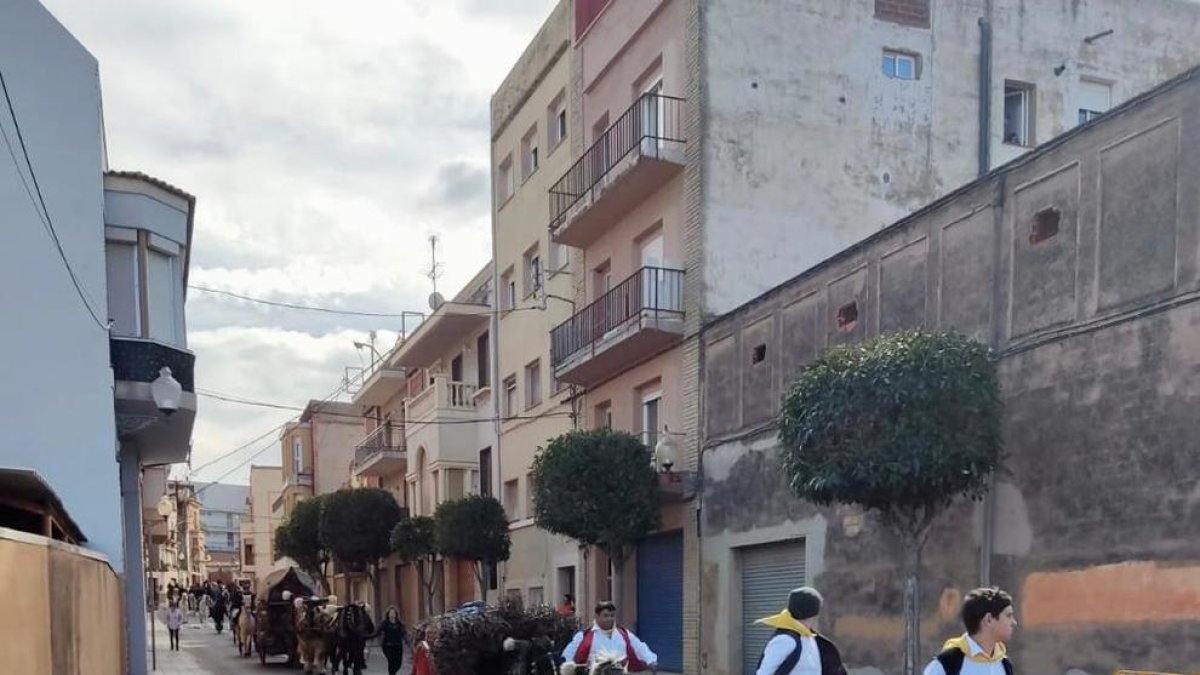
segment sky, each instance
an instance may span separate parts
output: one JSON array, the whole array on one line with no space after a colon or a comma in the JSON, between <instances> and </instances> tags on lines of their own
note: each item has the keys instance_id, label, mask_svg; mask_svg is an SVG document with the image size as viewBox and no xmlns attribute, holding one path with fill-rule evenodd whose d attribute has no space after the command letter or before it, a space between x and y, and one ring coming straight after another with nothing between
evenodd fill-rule
<instances>
[{"instance_id":1,"label":"sky","mask_svg":"<svg viewBox=\"0 0 1200 675\"><path fill-rule=\"evenodd\" d=\"M276 301L371 312L425 311L430 290L428 235L440 236L439 257L444 266L438 289L452 295L484 265L490 255L488 155L489 98L556 3L551 0L41 0L99 61L110 169L144 171L197 196L189 283ZM348 368L367 364L371 354L353 347L374 329L381 352L394 344L400 319L343 316L274 308L191 289L187 299L188 341L197 358L196 389L231 397L296 406L332 393ZM201 397L193 438L192 479L247 483L250 463L267 466L281 461L275 433L223 460L200 468L287 420L295 413Z\"/></svg>"}]
</instances>

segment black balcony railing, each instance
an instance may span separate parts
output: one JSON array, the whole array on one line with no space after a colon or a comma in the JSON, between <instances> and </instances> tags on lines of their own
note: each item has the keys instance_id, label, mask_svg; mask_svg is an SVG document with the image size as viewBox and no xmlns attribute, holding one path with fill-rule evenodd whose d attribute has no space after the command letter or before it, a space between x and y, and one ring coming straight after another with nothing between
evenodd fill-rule
<instances>
[{"instance_id":1,"label":"black balcony railing","mask_svg":"<svg viewBox=\"0 0 1200 675\"><path fill-rule=\"evenodd\" d=\"M552 365L556 368L569 358L582 350L592 348L606 335L633 322L648 318L677 318L683 314L683 271L656 267L644 267L551 331Z\"/></svg>"},{"instance_id":2,"label":"black balcony railing","mask_svg":"<svg viewBox=\"0 0 1200 675\"><path fill-rule=\"evenodd\" d=\"M170 367L173 376L181 385L184 391L194 392L194 367L195 357L189 350L149 339L113 336L110 340L110 360L114 373L114 379L118 381L152 382L159 376L161 367Z\"/></svg>"},{"instance_id":3,"label":"black balcony railing","mask_svg":"<svg viewBox=\"0 0 1200 675\"><path fill-rule=\"evenodd\" d=\"M366 461L374 454L385 451L400 452L405 451L405 436L404 427L395 425L390 422L385 422L379 426L355 446L355 461L360 464Z\"/></svg>"},{"instance_id":4,"label":"black balcony railing","mask_svg":"<svg viewBox=\"0 0 1200 675\"><path fill-rule=\"evenodd\" d=\"M665 150L683 144L683 106L685 99L647 92L637 99L583 154L575 163L549 190L550 230L555 230L563 224L570 209L593 190L619 162L637 148L643 154L658 158Z\"/></svg>"}]
</instances>

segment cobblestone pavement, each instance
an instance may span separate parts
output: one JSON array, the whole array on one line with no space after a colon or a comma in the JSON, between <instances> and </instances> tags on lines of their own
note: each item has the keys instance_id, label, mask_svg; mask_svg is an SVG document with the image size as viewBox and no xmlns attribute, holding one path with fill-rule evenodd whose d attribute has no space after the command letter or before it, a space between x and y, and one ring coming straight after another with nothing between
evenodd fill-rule
<instances>
[{"instance_id":1,"label":"cobblestone pavement","mask_svg":"<svg viewBox=\"0 0 1200 675\"><path fill-rule=\"evenodd\" d=\"M268 675L272 673L303 672L287 669L283 657L272 657L265 666L261 665L257 655L247 658L239 657L228 630L217 636L211 622L203 625L195 623L185 624L181 631L180 651L169 651L169 636L164 624L156 621L154 636L156 648L157 667L154 672L161 675L240 675L254 673L260 675ZM386 663L377 646L373 645L368 650L367 673L386 673ZM404 666L399 675L410 675L409 656L406 652ZM151 662L148 654L147 665Z\"/></svg>"}]
</instances>

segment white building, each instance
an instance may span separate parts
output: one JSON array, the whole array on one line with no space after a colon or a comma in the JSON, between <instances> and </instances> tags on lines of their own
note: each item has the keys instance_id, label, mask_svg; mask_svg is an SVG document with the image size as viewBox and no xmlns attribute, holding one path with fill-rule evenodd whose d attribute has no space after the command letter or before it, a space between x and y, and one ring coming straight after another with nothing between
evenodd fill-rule
<instances>
[{"instance_id":1,"label":"white building","mask_svg":"<svg viewBox=\"0 0 1200 675\"><path fill-rule=\"evenodd\" d=\"M197 485L197 494L201 503L200 522L205 538L208 559L207 570L211 573L217 571L227 571L237 578L241 569L241 525L247 511L247 501L250 495L250 486L216 483L202 483Z\"/></svg>"},{"instance_id":2,"label":"white building","mask_svg":"<svg viewBox=\"0 0 1200 675\"><path fill-rule=\"evenodd\" d=\"M195 409L192 354L187 351L183 310L195 199L183 191L142 174L108 171L97 60L36 0L10 0L0 4L0 72L7 92L0 104L0 223L6 236L0 254L0 312L4 327L0 334L0 466L35 469L61 497L91 547L105 555L124 576L129 673L145 673L141 467L187 461Z\"/></svg>"}]
</instances>

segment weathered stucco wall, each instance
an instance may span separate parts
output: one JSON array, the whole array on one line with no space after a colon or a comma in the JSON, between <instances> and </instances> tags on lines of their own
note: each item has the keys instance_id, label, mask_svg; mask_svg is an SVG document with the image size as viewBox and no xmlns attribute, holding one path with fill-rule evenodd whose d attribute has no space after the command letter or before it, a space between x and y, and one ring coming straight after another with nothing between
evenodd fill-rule
<instances>
[{"instance_id":1,"label":"weathered stucco wall","mask_svg":"<svg viewBox=\"0 0 1200 675\"><path fill-rule=\"evenodd\" d=\"M805 536L810 577L825 593L829 605L822 626L841 645L851 668L899 672L901 586L894 547L873 517L848 508L817 509L792 497L780 473L773 421L784 388L798 368L828 346L918 325L955 328L987 342L998 352L1005 405L1006 470L995 493L995 529L985 536L983 505L960 504L943 518L931 537L923 566L924 652L932 655L945 637L960 631L954 614L963 591L988 581L1014 592L1020 626L1011 648L1021 672L1101 674L1123 668L1188 673L1200 659L1200 492L1195 465L1195 432L1200 393L1200 182L1200 73L1192 72L1089 128L1069 134L1017 163L942 200L706 326L703 443L701 673L726 674L740 670L736 598L739 546ZM767 357L753 364L752 353L761 345ZM858 319L839 327L851 307Z\"/></svg>"},{"instance_id":2,"label":"weathered stucco wall","mask_svg":"<svg viewBox=\"0 0 1200 675\"><path fill-rule=\"evenodd\" d=\"M107 561L95 554L37 536L0 528L0 596L5 598L9 610L0 615L0 631L8 648L4 650L4 672L25 673L32 675L118 675L124 672L123 654L124 648L121 590L119 579Z\"/></svg>"},{"instance_id":3,"label":"weathered stucco wall","mask_svg":"<svg viewBox=\"0 0 1200 675\"><path fill-rule=\"evenodd\" d=\"M994 37L991 138L992 167L1025 153L1026 148L1002 144L1004 83L1007 79L1035 85L1033 141L1042 142L1077 125L1083 78L1111 83L1114 104L1148 89L1200 61L1200 43L1193 39L1200 20L1200 4L1170 0L1049 0L1041 3L1022 0L931 0L931 27L917 27L875 19L875 0L770 3L770 7L741 0L709 0L703 3L702 26L704 97L705 311L719 315L974 178L977 174L980 20L990 5ZM916 55L919 77L910 81L884 77L880 64L884 48ZM1110 30L1116 31L1089 43L1083 39Z\"/></svg>"}]
</instances>

